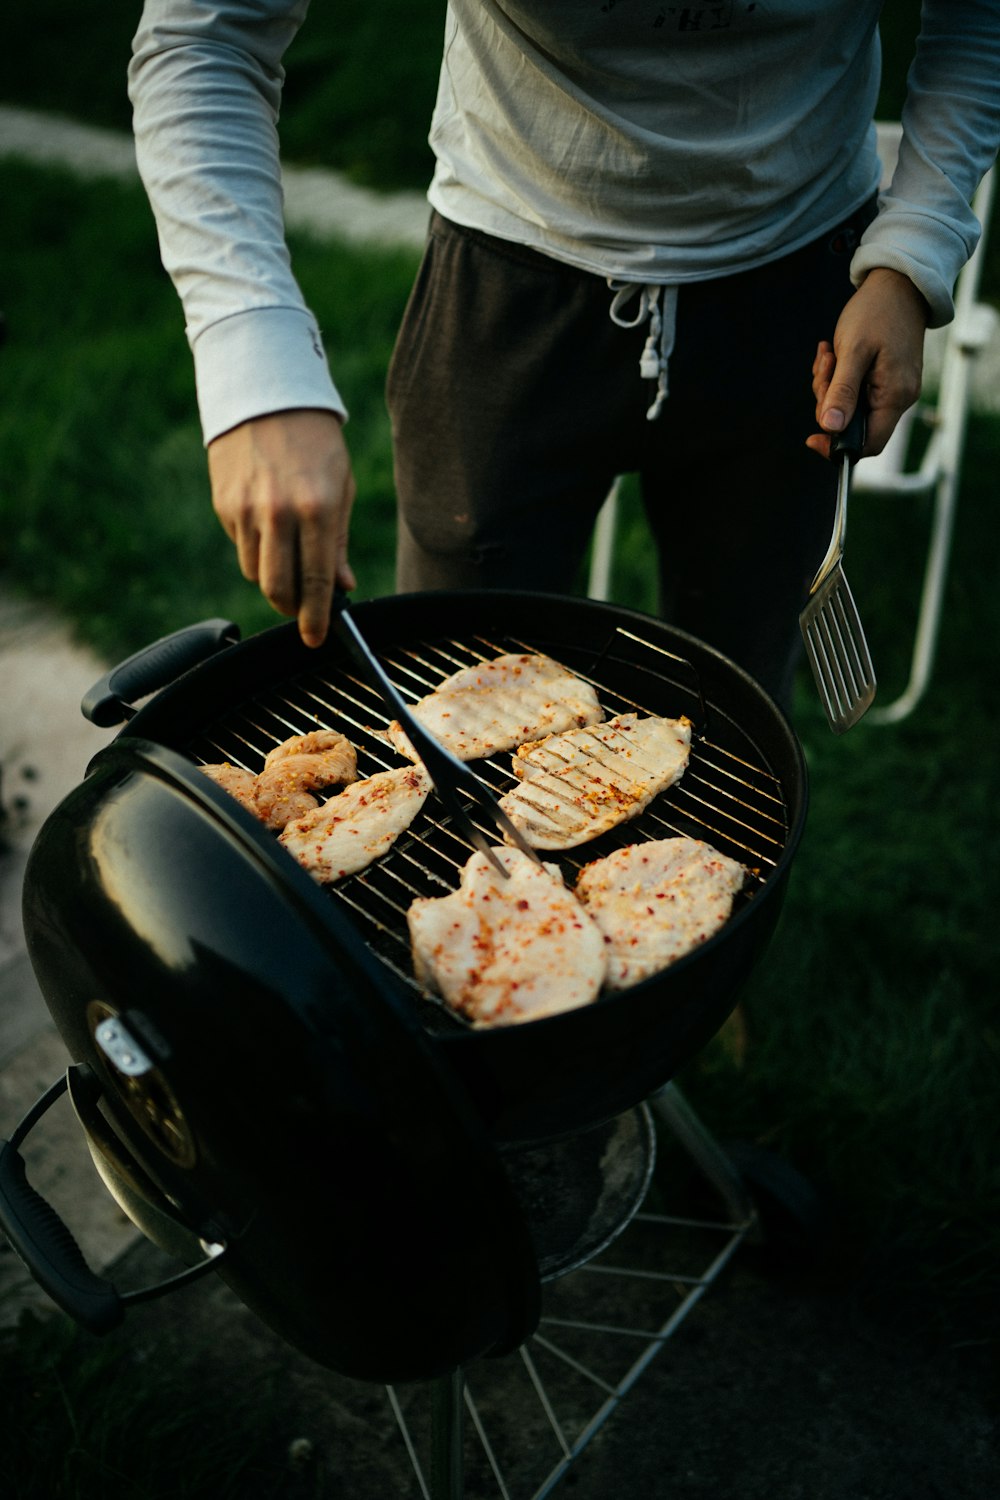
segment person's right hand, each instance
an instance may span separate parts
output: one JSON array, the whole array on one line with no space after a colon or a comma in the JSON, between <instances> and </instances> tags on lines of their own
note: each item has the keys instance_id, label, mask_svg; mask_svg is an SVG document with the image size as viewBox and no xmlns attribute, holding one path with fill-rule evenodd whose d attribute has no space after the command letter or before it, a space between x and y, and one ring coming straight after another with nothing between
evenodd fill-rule
<instances>
[{"instance_id":1,"label":"person's right hand","mask_svg":"<svg viewBox=\"0 0 1000 1500\"><path fill-rule=\"evenodd\" d=\"M339 418L330 411L297 408L252 419L215 438L207 448L213 505L226 534L235 543L243 576L259 585L262 594L280 613L297 617L301 637L308 646L319 646L326 638L335 583L349 590L357 586L347 555L349 521L356 488Z\"/></svg>"},{"instance_id":2,"label":"person's right hand","mask_svg":"<svg viewBox=\"0 0 1000 1500\"><path fill-rule=\"evenodd\" d=\"M890 268L875 267L844 306L831 343L823 341L818 346L812 372L817 424L822 431L807 438L807 446L826 458L830 456L831 436L847 426L862 396L868 409L864 456L881 453L903 412L917 400L920 394L924 338L930 308L910 278Z\"/></svg>"}]
</instances>

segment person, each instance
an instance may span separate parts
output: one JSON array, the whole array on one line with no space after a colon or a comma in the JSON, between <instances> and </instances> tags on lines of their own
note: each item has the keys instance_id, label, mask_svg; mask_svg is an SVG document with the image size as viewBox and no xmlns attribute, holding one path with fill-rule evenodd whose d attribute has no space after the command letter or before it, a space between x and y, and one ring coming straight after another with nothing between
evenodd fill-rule
<instances>
[{"instance_id":1,"label":"person","mask_svg":"<svg viewBox=\"0 0 1000 1500\"><path fill-rule=\"evenodd\" d=\"M836 477L829 442L866 402L866 454L879 452L920 387L924 330L953 316L952 287L980 232L969 203L1000 142L1000 0L924 0L895 175L882 197L873 118L880 83L879 0L727 0L678 6L654 0L448 0L439 88L429 134L435 157L427 246L387 375L399 518L398 588L513 587L571 590L600 504L617 473L637 473L658 556L663 616L730 655L787 706L799 647L798 614L830 534ZM355 488L343 426L347 410L331 379L319 330L294 279L283 234L277 127L284 53L306 15L307 0L146 0L128 73L139 165L157 220L163 259L185 304L215 509L246 575L314 646L327 635L333 586L357 587L347 550Z\"/></svg>"}]
</instances>

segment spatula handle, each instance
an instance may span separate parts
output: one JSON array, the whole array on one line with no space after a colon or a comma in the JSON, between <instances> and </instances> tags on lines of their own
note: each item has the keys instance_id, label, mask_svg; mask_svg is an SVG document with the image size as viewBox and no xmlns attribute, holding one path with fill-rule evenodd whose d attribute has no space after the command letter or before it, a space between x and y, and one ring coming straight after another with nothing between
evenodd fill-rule
<instances>
[{"instance_id":1,"label":"spatula handle","mask_svg":"<svg viewBox=\"0 0 1000 1500\"><path fill-rule=\"evenodd\" d=\"M850 469L860 456L866 434L867 406L863 398L845 429L831 438L831 460L838 464L838 475L836 503L832 536L826 553L811 583L809 593L813 595L839 562L842 556L846 539L847 509Z\"/></svg>"},{"instance_id":2,"label":"spatula handle","mask_svg":"<svg viewBox=\"0 0 1000 1500\"><path fill-rule=\"evenodd\" d=\"M843 457L853 464L859 460L866 439L867 417L867 406L863 396L858 404L852 417L842 432L832 435L830 451L832 459Z\"/></svg>"}]
</instances>

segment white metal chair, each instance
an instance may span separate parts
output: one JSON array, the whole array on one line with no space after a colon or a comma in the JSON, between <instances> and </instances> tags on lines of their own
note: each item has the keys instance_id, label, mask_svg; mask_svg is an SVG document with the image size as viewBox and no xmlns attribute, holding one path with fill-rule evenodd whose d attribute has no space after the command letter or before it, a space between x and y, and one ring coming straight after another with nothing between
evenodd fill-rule
<instances>
[{"instance_id":1,"label":"white metal chair","mask_svg":"<svg viewBox=\"0 0 1000 1500\"><path fill-rule=\"evenodd\" d=\"M989 224L995 173L993 168L982 181L973 205L984 231L977 249L955 284L955 319L942 333L942 354L936 396L921 400L904 415L886 448L876 457L864 459L857 466L854 478L855 491L909 497L931 495L932 513L926 561L907 685L897 699L869 711L870 722L886 725L903 721L915 708L930 681L937 644L961 471L974 362L995 334L1000 321L993 307L977 301L984 245ZM890 177L898 149L900 126L892 124L879 125L879 146L885 182ZM930 438L916 466L908 464L915 426L920 421L930 428Z\"/></svg>"},{"instance_id":2,"label":"white metal chair","mask_svg":"<svg viewBox=\"0 0 1000 1500\"><path fill-rule=\"evenodd\" d=\"M907 686L896 700L868 711L868 722L887 724L899 722L911 713L928 685L936 649L960 477L974 361L996 333L1000 320L993 307L977 301L984 245L990 218L995 168L982 181L972 206L984 229L978 248L958 278L955 294L955 319L942 333L943 348L936 396L919 402L905 414L882 454L862 460L855 469L854 491L903 496L933 495L933 509L926 563ZM592 543L588 593L595 599L609 599L618 511L620 481L616 480L599 514ZM892 176L902 128L896 123L878 124L879 148L885 185ZM918 464L908 467L915 422L924 422L932 432Z\"/></svg>"}]
</instances>

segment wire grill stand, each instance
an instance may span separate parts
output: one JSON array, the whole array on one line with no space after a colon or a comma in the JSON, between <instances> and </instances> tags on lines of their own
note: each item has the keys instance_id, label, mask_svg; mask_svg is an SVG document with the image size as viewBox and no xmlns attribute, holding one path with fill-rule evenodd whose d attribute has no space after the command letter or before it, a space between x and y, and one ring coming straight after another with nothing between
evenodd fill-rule
<instances>
[{"instance_id":1,"label":"wire grill stand","mask_svg":"<svg viewBox=\"0 0 1000 1500\"><path fill-rule=\"evenodd\" d=\"M694 1219L641 1211L614 1246L564 1279L572 1305L576 1290L590 1303L586 1282L600 1277L645 1291L651 1286L674 1303L657 1328L643 1327L643 1306L635 1308L635 1320L606 1323L583 1317L560 1317L543 1311L538 1331L505 1365L504 1378L510 1381L512 1364L520 1362L519 1432L524 1431L523 1402L533 1402L537 1414L535 1475L525 1480L523 1456L516 1479L501 1454L499 1440L490 1431L491 1386L496 1382L496 1368L486 1361L467 1371L454 1371L435 1382L431 1392L430 1433L416 1433L421 1412L408 1414L396 1388L387 1386L389 1402L412 1466L422 1500L493 1500L542 1500L551 1495L746 1239L754 1235L758 1219L751 1197L733 1165L672 1082L649 1101L650 1108L680 1144L719 1195L724 1218ZM573 1353L573 1335L600 1335L620 1368L638 1342L640 1350L616 1380ZM696 1240L700 1246L708 1245L709 1262L699 1271L690 1270L690 1245L678 1265L667 1260L654 1270L648 1262L651 1237L654 1257L669 1249L671 1237ZM564 1414L580 1402L565 1391L566 1375L598 1393L599 1404L584 1421ZM646 1254L630 1252L629 1235L645 1243ZM477 1488L466 1490L467 1461Z\"/></svg>"}]
</instances>

